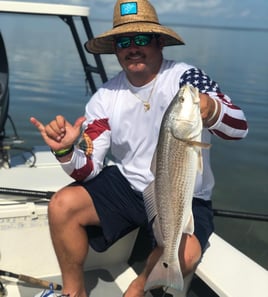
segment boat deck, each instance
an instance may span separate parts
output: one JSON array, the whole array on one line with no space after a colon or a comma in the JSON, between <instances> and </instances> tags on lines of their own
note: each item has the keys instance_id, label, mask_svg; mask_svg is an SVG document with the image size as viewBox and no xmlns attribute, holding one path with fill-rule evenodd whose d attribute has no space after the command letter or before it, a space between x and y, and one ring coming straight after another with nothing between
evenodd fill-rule
<instances>
[{"instance_id":1,"label":"boat deck","mask_svg":"<svg viewBox=\"0 0 268 297\"><path fill-rule=\"evenodd\" d=\"M103 269L95 269L85 273L85 277L88 281L86 283L86 287L88 292L90 292L88 296L90 297L117 296L115 297L123 296L123 292L124 292L120 286L116 284L113 276L111 275L109 270ZM211 290L202 282L198 278L194 278L192 283L191 288L186 297L204 297L202 296L211 297L218 297L218 295ZM27 297L33 297L43 291L41 288L32 287L28 284L24 283L19 284L15 283L13 288L19 291L17 294L21 294L18 296ZM156 290L147 293L145 297L163 297L163 290ZM52 277L46 280L57 282L60 282L60 277ZM174 295L170 293L166 293L165 297L181 297L178 295ZM10 286L9 288L9 295L10 293Z\"/></svg>"},{"instance_id":2,"label":"boat deck","mask_svg":"<svg viewBox=\"0 0 268 297\"><path fill-rule=\"evenodd\" d=\"M135 231L128 235L116 244L108 251L103 254L98 254L93 251L89 253L86 264L87 268L84 275L86 283L86 287L89 297L117 296L122 296L130 283L142 270L146 256L149 251L146 247L146 234L143 229L139 233ZM9 296L33 297L44 290L40 287L36 286L10 278L0 276L0 280L7 289ZM194 276L187 296L183 293L170 291L164 296L169 297L198 297L202 296L211 297L219 296L211 290L200 278ZM60 275L55 276L51 276L45 277L38 277L51 282L59 284L62 283ZM159 289L147 293L145 297L163 297L163 290ZM48 254L42 255L39 254L39 261L38 265L41 265L44 258L48 261ZM46 248L50 248L47 242L43 244ZM136 245L131 250L135 241L137 235ZM130 261L127 260L131 251ZM19 257L24 253L21 251ZM51 251L49 255L53 258ZM142 249L140 243L142 242L143 244ZM33 262L29 260L29 264Z\"/></svg>"},{"instance_id":3,"label":"boat deck","mask_svg":"<svg viewBox=\"0 0 268 297\"><path fill-rule=\"evenodd\" d=\"M106 269L93 269L90 271L85 272L86 286L88 292L90 292L89 297L113 296L122 296L122 291L120 287L116 284L114 276L111 274L110 270ZM14 286L12 289L12 285L10 282L8 289L8 296L13 296L17 294L20 294L15 296L32 297L39 293L43 290L42 288L34 287L26 283L20 282L19 284L14 282ZM44 278L50 281L57 283L61 283L60 275L56 277ZM120 269L118 265L118 272L122 271L126 267ZM6 285L6 280L2 280L3 284ZM19 291L19 293L16 292Z\"/></svg>"}]
</instances>

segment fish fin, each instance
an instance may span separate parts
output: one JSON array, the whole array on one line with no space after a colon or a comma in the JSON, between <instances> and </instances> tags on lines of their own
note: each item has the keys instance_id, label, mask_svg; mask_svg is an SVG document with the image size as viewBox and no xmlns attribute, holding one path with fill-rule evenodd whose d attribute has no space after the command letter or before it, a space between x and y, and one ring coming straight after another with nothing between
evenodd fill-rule
<instances>
[{"instance_id":1,"label":"fish fin","mask_svg":"<svg viewBox=\"0 0 268 297\"><path fill-rule=\"evenodd\" d=\"M147 213L147 215L150 219L156 216L157 212L157 208L155 196L155 181L153 180L144 190L143 194L145 206Z\"/></svg>"},{"instance_id":2,"label":"fish fin","mask_svg":"<svg viewBox=\"0 0 268 297\"><path fill-rule=\"evenodd\" d=\"M209 149L211 146L211 144L207 143L205 143L197 141L191 140L181 140L184 141L188 144L187 145L191 146L195 146L200 147L204 149Z\"/></svg>"},{"instance_id":3,"label":"fish fin","mask_svg":"<svg viewBox=\"0 0 268 297\"><path fill-rule=\"evenodd\" d=\"M158 215L156 215L156 217L154 219L152 227L153 227L153 233L158 245L159 246L163 247L164 245L164 241L162 233L161 226L160 224Z\"/></svg>"},{"instance_id":4,"label":"fish fin","mask_svg":"<svg viewBox=\"0 0 268 297\"><path fill-rule=\"evenodd\" d=\"M147 280L144 288L145 292L152 289L162 287L166 287L175 289L181 291L183 290L184 282L183 276L180 267L179 261L174 262L170 264L167 264L163 258L163 254L161 256L151 272Z\"/></svg>"},{"instance_id":5,"label":"fish fin","mask_svg":"<svg viewBox=\"0 0 268 297\"><path fill-rule=\"evenodd\" d=\"M194 103L200 103L199 90L197 87L192 86L194 90L194 94L193 99L194 97Z\"/></svg>"},{"instance_id":6,"label":"fish fin","mask_svg":"<svg viewBox=\"0 0 268 297\"><path fill-rule=\"evenodd\" d=\"M194 231L194 220L192 210L191 212L187 222L186 223L183 230L183 233L191 234L192 235Z\"/></svg>"},{"instance_id":7,"label":"fish fin","mask_svg":"<svg viewBox=\"0 0 268 297\"><path fill-rule=\"evenodd\" d=\"M197 170L201 175L203 172L203 161L202 152L200 149L198 152L198 159Z\"/></svg>"},{"instance_id":8,"label":"fish fin","mask_svg":"<svg viewBox=\"0 0 268 297\"><path fill-rule=\"evenodd\" d=\"M156 149L153 155L152 162L151 160L151 165L150 169L151 171L154 175L155 177L156 170L157 156L157 151Z\"/></svg>"}]
</instances>

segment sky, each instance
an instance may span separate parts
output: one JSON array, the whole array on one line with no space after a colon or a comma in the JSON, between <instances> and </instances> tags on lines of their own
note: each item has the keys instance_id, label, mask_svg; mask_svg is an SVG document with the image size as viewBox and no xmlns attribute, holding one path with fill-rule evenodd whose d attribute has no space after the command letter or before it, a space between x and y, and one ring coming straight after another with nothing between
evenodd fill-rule
<instances>
[{"instance_id":1,"label":"sky","mask_svg":"<svg viewBox=\"0 0 268 297\"><path fill-rule=\"evenodd\" d=\"M166 23L171 21L177 23L212 25L227 26L238 26L247 27L268 28L268 0L151 0L151 2L155 7L158 13L160 21ZM58 3L82 5L89 5L91 9L91 15L95 18L100 18L108 20L112 18L112 13L115 0L62 0L60 1L55 1Z\"/></svg>"},{"instance_id":2,"label":"sky","mask_svg":"<svg viewBox=\"0 0 268 297\"><path fill-rule=\"evenodd\" d=\"M245 27L246 28L263 28L268 30L268 0L150 0L155 7L158 13L160 22L164 24L172 23L177 24L190 24L214 26ZM112 22L112 17L115 0L35 0L37 1L32 0L32 2L41 2L63 4L69 4L85 6L90 6L91 18L96 19L100 19ZM23 0L26 2L31 2L30 0Z\"/></svg>"}]
</instances>

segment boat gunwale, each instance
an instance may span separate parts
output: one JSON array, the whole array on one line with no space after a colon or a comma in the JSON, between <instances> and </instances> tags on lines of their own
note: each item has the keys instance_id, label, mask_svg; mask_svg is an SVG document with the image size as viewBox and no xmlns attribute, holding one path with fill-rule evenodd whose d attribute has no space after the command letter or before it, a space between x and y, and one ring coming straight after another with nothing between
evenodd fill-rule
<instances>
[{"instance_id":1,"label":"boat gunwale","mask_svg":"<svg viewBox=\"0 0 268 297\"><path fill-rule=\"evenodd\" d=\"M45 3L26 2L8 1L0 1L0 13L13 13L28 14L49 15L64 16L68 15L69 16L88 17L90 11L89 7L72 5L68 5L49 3L51 4Z\"/></svg>"}]
</instances>

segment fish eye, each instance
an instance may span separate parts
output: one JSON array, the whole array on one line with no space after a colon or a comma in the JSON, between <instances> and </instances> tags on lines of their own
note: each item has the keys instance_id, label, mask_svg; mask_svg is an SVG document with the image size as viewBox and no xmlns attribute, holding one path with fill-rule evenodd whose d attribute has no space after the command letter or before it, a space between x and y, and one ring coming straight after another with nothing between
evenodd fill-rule
<instances>
[{"instance_id":1,"label":"fish eye","mask_svg":"<svg viewBox=\"0 0 268 297\"><path fill-rule=\"evenodd\" d=\"M179 102L183 103L184 101L184 97L182 96L179 97Z\"/></svg>"}]
</instances>

